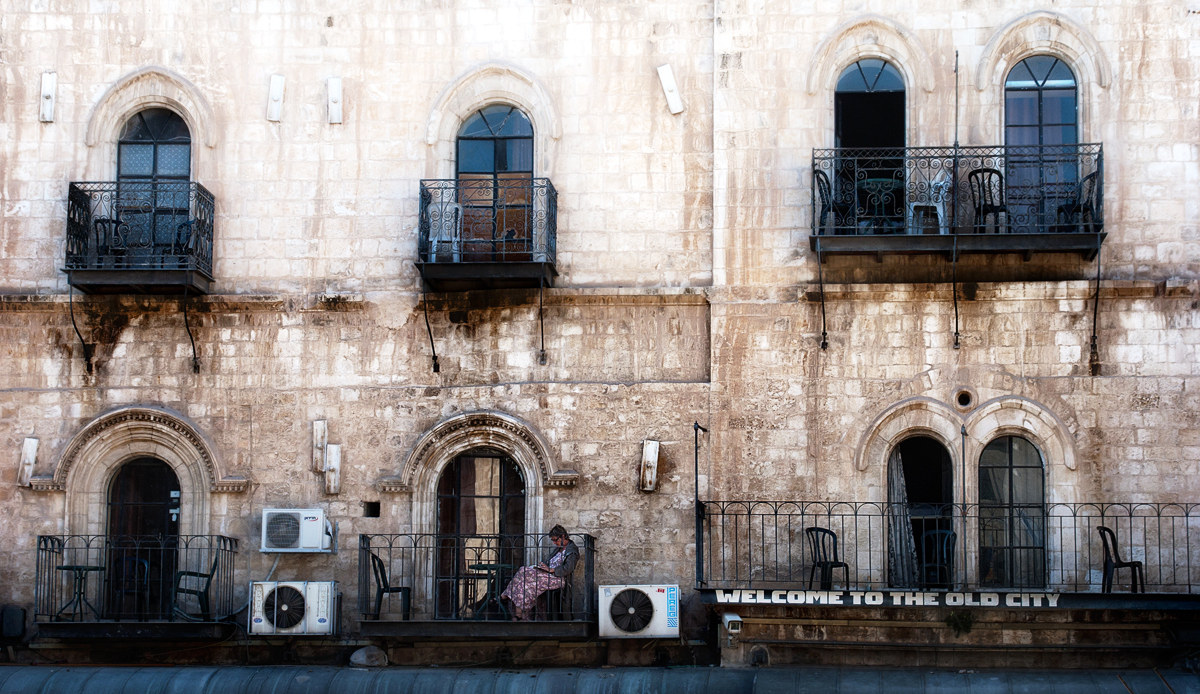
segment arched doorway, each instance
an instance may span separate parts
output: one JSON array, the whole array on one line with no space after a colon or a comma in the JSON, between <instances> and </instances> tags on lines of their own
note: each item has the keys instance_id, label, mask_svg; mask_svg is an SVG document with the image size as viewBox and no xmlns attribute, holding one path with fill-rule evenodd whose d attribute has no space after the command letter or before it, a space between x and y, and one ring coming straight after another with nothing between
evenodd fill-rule
<instances>
[{"instance_id":1,"label":"arched doorway","mask_svg":"<svg viewBox=\"0 0 1200 694\"><path fill-rule=\"evenodd\" d=\"M902 75L893 65L881 59L863 58L845 68L839 77L834 95L835 139L839 151L834 194L839 207L856 209L854 233L890 233L903 228L905 188L904 148L906 143L905 87Z\"/></svg>"},{"instance_id":2,"label":"arched doorway","mask_svg":"<svg viewBox=\"0 0 1200 694\"><path fill-rule=\"evenodd\" d=\"M953 483L951 457L945 446L938 440L928 436L913 436L900 442L889 457L888 469L889 523L889 583L895 587L950 588L954 582L954 555L958 542L953 526Z\"/></svg>"},{"instance_id":3,"label":"arched doorway","mask_svg":"<svg viewBox=\"0 0 1200 694\"><path fill-rule=\"evenodd\" d=\"M1018 436L1003 436L989 443L981 454L979 462L979 530L981 586L1002 588L1041 588L1045 586L1045 539L1044 468L1041 452L1028 440Z\"/></svg>"},{"instance_id":4,"label":"arched doorway","mask_svg":"<svg viewBox=\"0 0 1200 694\"><path fill-rule=\"evenodd\" d=\"M1033 55L1019 62L1008 74L1005 84L1005 143L1007 150L1007 203L1011 229L1015 232L1034 232L1049 228L1058 221L1058 209L1074 202L1080 174L1078 153L1077 88L1073 72L1065 62L1051 55Z\"/></svg>"},{"instance_id":5,"label":"arched doorway","mask_svg":"<svg viewBox=\"0 0 1200 694\"><path fill-rule=\"evenodd\" d=\"M172 590L178 544L181 494L179 480L171 467L161 460L146 457L134 459L121 465L108 488L108 504L105 611L109 617L117 619L162 619L170 616L172 607Z\"/></svg>"},{"instance_id":6,"label":"arched doorway","mask_svg":"<svg viewBox=\"0 0 1200 694\"><path fill-rule=\"evenodd\" d=\"M493 104L481 108L463 123L457 135L456 172L463 218L463 260L483 261L528 260L533 239L529 238L532 228L530 216L533 196L534 134L530 120L519 108L506 104Z\"/></svg>"},{"instance_id":7,"label":"arched doorway","mask_svg":"<svg viewBox=\"0 0 1200 694\"><path fill-rule=\"evenodd\" d=\"M436 599L435 618L481 617L498 615L498 595L517 568L524 563L526 497L526 486L520 470L511 457L495 449L480 448L470 450L457 456L443 469L437 483L437 549L435 585Z\"/></svg>"},{"instance_id":8,"label":"arched doorway","mask_svg":"<svg viewBox=\"0 0 1200 694\"><path fill-rule=\"evenodd\" d=\"M117 170L118 191L114 215L120 220L125 238L113 239L111 243L124 243L131 255L144 254L156 258L179 255L186 244L183 235L190 231L190 215L191 135L183 118L173 111L163 108L150 108L138 112L129 118L122 129L118 143Z\"/></svg>"}]
</instances>

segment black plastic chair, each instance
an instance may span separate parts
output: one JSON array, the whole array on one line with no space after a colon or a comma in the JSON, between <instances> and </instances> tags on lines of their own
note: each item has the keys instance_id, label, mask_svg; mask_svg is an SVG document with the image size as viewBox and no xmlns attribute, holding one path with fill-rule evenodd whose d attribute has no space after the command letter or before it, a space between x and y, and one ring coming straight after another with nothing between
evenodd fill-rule
<instances>
[{"instance_id":1,"label":"black plastic chair","mask_svg":"<svg viewBox=\"0 0 1200 694\"><path fill-rule=\"evenodd\" d=\"M991 225L997 233L1008 230L1008 217L1005 200L1005 191L1003 175L999 170L992 168L978 168L968 173L968 181L971 194L974 213L974 233L984 233L989 225L989 216L991 219ZM1001 228L1000 215L1005 214L1005 225Z\"/></svg>"},{"instance_id":2,"label":"black plastic chair","mask_svg":"<svg viewBox=\"0 0 1200 694\"><path fill-rule=\"evenodd\" d=\"M1102 230L1102 221L1097 219L1099 187L1099 181L1098 172L1092 171L1077 183L1075 194L1075 200L1065 205L1059 206L1057 210L1055 231L1062 232L1082 232L1095 233Z\"/></svg>"},{"instance_id":3,"label":"black plastic chair","mask_svg":"<svg viewBox=\"0 0 1200 694\"><path fill-rule=\"evenodd\" d=\"M843 569L844 578L848 584L848 564L839 559L837 534L827 529L819 527L810 527L805 529L813 559L808 585L811 590L816 573L819 569L821 573L820 589L825 590L831 590L834 569Z\"/></svg>"},{"instance_id":4,"label":"black plastic chair","mask_svg":"<svg viewBox=\"0 0 1200 694\"><path fill-rule=\"evenodd\" d=\"M216 555L213 560L210 571L206 573L194 571L182 570L175 572L172 602L174 613L190 621L212 621L212 615L209 598L209 592L213 577L217 570L220 556ZM199 614L190 613L180 608L178 600L180 594L192 595L196 598L199 608Z\"/></svg>"},{"instance_id":5,"label":"black plastic chair","mask_svg":"<svg viewBox=\"0 0 1200 694\"><path fill-rule=\"evenodd\" d=\"M1119 554L1115 534L1113 530L1105 526L1097 526L1103 544L1104 558L1102 593L1111 593L1114 575L1117 570L1125 568L1131 569L1131 593L1145 592L1145 582L1142 562L1137 560L1131 561L1124 561Z\"/></svg>"},{"instance_id":6,"label":"black plastic chair","mask_svg":"<svg viewBox=\"0 0 1200 694\"><path fill-rule=\"evenodd\" d=\"M956 541L956 534L953 530L943 529L930 529L921 534L922 578L925 586L942 586L947 587L953 582L953 560Z\"/></svg>"},{"instance_id":7,"label":"black plastic chair","mask_svg":"<svg viewBox=\"0 0 1200 694\"><path fill-rule=\"evenodd\" d=\"M376 585L376 593L373 612L368 617L377 621L381 612L383 599L385 595L394 593L400 595L402 619L408 621L411 617L411 589L406 586L394 586L390 584L387 568L383 560L373 552L368 552Z\"/></svg>"}]
</instances>

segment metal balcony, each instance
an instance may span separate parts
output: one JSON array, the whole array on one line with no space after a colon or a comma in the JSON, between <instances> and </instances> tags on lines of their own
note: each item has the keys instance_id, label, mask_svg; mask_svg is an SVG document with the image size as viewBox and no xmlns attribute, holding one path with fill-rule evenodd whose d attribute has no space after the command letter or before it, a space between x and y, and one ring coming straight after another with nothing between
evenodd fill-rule
<instances>
[{"instance_id":1,"label":"metal balcony","mask_svg":"<svg viewBox=\"0 0 1200 694\"><path fill-rule=\"evenodd\" d=\"M499 535L365 534L359 536L358 597L362 631L365 635L458 638L503 637L586 638L594 634L596 621L595 540L588 534L571 534L581 554L574 573L563 588L541 594L528 621L514 622L500 594L521 567L544 561L555 549L545 535Z\"/></svg>"},{"instance_id":2,"label":"metal balcony","mask_svg":"<svg viewBox=\"0 0 1200 694\"><path fill-rule=\"evenodd\" d=\"M41 634L58 638L146 638L150 637L213 638L233 631L228 621L239 607L234 600L234 560L238 540L220 535L157 537L97 535L44 535L38 537L35 576L35 619Z\"/></svg>"},{"instance_id":3,"label":"metal balcony","mask_svg":"<svg viewBox=\"0 0 1200 694\"><path fill-rule=\"evenodd\" d=\"M111 182L78 182L70 184L68 197L67 238L64 270L70 284L86 293L207 294L211 289L214 204L213 195L198 183L183 181Z\"/></svg>"},{"instance_id":4,"label":"metal balcony","mask_svg":"<svg viewBox=\"0 0 1200 694\"><path fill-rule=\"evenodd\" d=\"M557 192L548 178L489 178L421 181L418 236L418 267L427 285L435 291L464 291L474 289L536 288L551 286L556 274Z\"/></svg>"},{"instance_id":5,"label":"metal balcony","mask_svg":"<svg viewBox=\"0 0 1200 694\"><path fill-rule=\"evenodd\" d=\"M812 221L811 248L820 254L909 254L1020 253L1027 258L1036 253L1078 253L1089 259L1097 253L1105 236L1103 210L1103 161L1101 144L1050 146L934 147L814 150L812 166Z\"/></svg>"}]
</instances>

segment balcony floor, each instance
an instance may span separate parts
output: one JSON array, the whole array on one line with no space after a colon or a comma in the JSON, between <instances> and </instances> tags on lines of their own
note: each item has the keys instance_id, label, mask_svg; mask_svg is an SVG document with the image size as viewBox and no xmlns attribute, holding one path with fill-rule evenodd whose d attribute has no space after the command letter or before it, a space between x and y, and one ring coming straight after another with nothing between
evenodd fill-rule
<instances>
[{"instance_id":1,"label":"balcony floor","mask_svg":"<svg viewBox=\"0 0 1200 694\"><path fill-rule=\"evenodd\" d=\"M1036 253L1078 253L1087 260L1093 259L1107 234L1079 232L1010 234L920 234L816 235L810 236L810 248L825 255L877 254L882 255L911 254L942 254L952 258L956 249L958 254L991 254L1014 253L1028 257Z\"/></svg>"},{"instance_id":2,"label":"balcony floor","mask_svg":"<svg viewBox=\"0 0 1200 694\"><path fill-rule=\"evenodd\" d=\"M504 289L550 287L557 272L554 263L543 261L497 262L421 262L415 263L426 283L432 291L445 292L466 291L476 289Z\"/></svg>"},{"instance_id":3,"label":"balcony floor","mask_svg":"<svg viewBox=\"0 0 1200 694\"><path fill-rule=\"evenodd\" d=\"M85 269L83 270L64 270L68 275L69 284L86 294L136 294L181 295L185 293L205 295L211 291L212 278L203 272L194 269L174 270L152 269Z\"/></svg>"},{"instance_id":4,"label":"balcony floor","mask_svg":"<svg viewBox=\"0 0 1200 694\"><path fill-rule=\"evenodd\" d=\"M128 621L96 621L90 622L51 621L35 623L39 638L72 639L208 640L220 640L230 637L238 628L235 624L227 622L152 621L148 622Z\"/></svg>"},{"instance_id":5,"label":"balcony floor","mask_svg":"<svg viewBox=\"0 0 1200 694\"><path fill-rule=\"evenodd\" d=\"M584 640L595 637L596 624L594 619L589 621L524 621L520 622L506 621L470 620L464 621L448 620L410 621L396 620L362 620L358 626L363 636L397 637L419 639L431 638L443 640L506 639L530 640L535 639Z\"/></svg>"}]
</instances>

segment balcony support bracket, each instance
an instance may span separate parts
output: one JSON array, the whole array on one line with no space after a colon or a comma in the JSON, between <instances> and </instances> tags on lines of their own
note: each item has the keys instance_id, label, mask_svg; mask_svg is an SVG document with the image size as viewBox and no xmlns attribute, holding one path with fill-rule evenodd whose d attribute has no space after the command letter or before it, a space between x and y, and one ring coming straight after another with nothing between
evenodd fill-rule
<instances>
[{"instance_id":1,"label":"balcony support bracket","mask_svg":"<svg viewBox=\"0 0 1200 694\"><path fill-rule=\"evenodd\" d=\"M85 363L86 371L89 375L93 373L92 354L92 346L85 341L78 328L75 317L73 303L73 293L74 285L69 280L69 309L72 326L82 346L82 352Z\"/></svg>"},{"instance_id":2,"label":"balcony support bracket","mask_svg":"<svg viewBox=\"0 0 1200 694\"><path fill-rule=\"evenodd\" d=\"M547 365L547 356L545 347L544 328L543 303L543 296L545 284L544 276L539 279L539 295L538 314L540 337L540 347L538 355L538 361L539 365Z\"/></svg>"},{"instance_id":3,"label":"balcony support bracket","mask_svg":"<svg viewBox=\"0 0 1200 694\"><path fill-rule=\"evenodd\" d=\"M823 260L821 246L818 239L817 249L818 261L817 265L821 314L821 333L820 348L824 351L828 349L827 330L827 324L825 298L823 280Z\"/></svg>"},{"instance_id":4,"label":"balcony support bracket","mask_svg":"<svg viewBox=\"0 0 1200 694\"><path fill-rule=\"evenodd\" d=\"M192 372L198 374L200 371L200 363L198 358L194 336L190 327L189 314L189 303L188 286L185 284L182 304L185 327L191 345L192 355Z\"/></svg>"},{"instance_id":5,"label":"balcony support bracket","mask_svg":"<svg viewBox=\"0 0 1200 694\"><path fill-rule=\"evenodd\" d=\"M429 321L428 312L428 297L423 284L422 289L422 303L424 314L424 318L432 355L432 369L433 373L440 373L440 367Z\"/></svg>"},{"instance_id":6,"label":"balcony support bracket","mask_svg":"<svg viewBox=\"0 0 1200 694\"><path fill-rule=\"evenodd\" d=\"M1097 268L1096 272L1093 305L1092 328L1089 356L1089 371L1092 377L1100 375L1101 365L1098 350L1098 307L1100 292L1101 268L1101 249L1102 237L1097 233L1097 242L1095 256Z\"/></svg>"}]
</instances>

